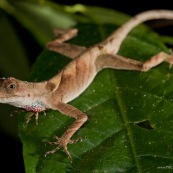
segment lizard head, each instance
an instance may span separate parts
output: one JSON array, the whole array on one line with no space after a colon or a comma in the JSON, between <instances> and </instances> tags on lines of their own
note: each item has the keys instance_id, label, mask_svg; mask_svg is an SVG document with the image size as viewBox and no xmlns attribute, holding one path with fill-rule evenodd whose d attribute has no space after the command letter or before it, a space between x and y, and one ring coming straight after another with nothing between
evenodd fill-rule
<instances>
[{"instance_id":1,"label":"lizard head","mask_svg":"<svg viewBox=\"0 0 173 173\"><path fill-rule=\"evenodd\" d=\"M27 82L24 82L11 77L9 78L0 78L0 103L9 103L15 101L16 98L17 100L17 97L21 96L21 92L20 89L22 85L25 85L23 84ZM19 93L20 91L20 95Z\"/></svg>"},{"instance_id":2,"label":"lizard head","mask_svg":"<svg viewBox=\"0 0 173 173\"><path fill-rule=\"evenodd\" d=\"M40 111L45 110L44 103L44 97L41 97L45 94L46 95L51 91L52 87L52 85L51 85L45 81L37 83L38 82L31 82L23 81L10 77L8 78L0 78L0 103L5 103L18 107L23 108L29 111L33 111L36 112Z\"/></svg>"},{"instance_id":3,"label":"lizard head","mask_svg":"<svg viewBox=\"0 0 173 173\"><path fill-rule=\"evenodd\" d=\"M32 82L23 81L16 79L12 77L8 77L10 78L0 78L0 103L5 103L17 106L20 106L24 104L29 104L34 101L32 96L35 95L35 97L39 94L41 93L40 90L41 87L37 86L37 84Z\"/></svg>"},{"instance_id":4,"label":"lizard head","mask_svg":"<svg viewBox=\"0 0 173 173\"><path fill-rule=\"evenodd\" d=\"M0 78L0 103L5 103L18 107L26 106L27 105L31 105L36 102L41 101L39 102L44 102L44 99L47 95L54 87L54 85L51 85L50 82L45 81L41 82L29 82L16 79L12 77L8 77L10 78ZM45 97L42 96L44 95Z\"/></svg>"},{"instance_id":5,"label":"lizard head","mask_svg":"<svg viewBox=\"0 0 173 173\"><path fill-rule=\"evenodd\" d=\"M49 95L55 86L49 82L45 81L41 82L31 82L23 81L16 79L12 77L8 77L10 78L0 78L0 103L4 103L29 110L34 110L35 112L35 107L37 110L40 109L42 110L46 108L43 106L47 97L49 97Z\"/></svg>"}]
</instances>

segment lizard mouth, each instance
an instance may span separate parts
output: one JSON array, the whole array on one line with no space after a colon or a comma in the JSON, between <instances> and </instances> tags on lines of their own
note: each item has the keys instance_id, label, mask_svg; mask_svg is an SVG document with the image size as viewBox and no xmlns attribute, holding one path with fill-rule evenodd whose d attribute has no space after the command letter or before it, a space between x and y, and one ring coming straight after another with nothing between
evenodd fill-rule
<instances>
[{"instance_id":1,"label":"lizard mouth","mask_svg":"<svg viewBox=\"0 0 173 173\"><path fill-rule=\"evenodd\" d=\"M9 97L7 96L0 96L0 103L13 103L19 101L15 98L20 98L15 95L14 95Z\"/></svg>"}]
</instances>

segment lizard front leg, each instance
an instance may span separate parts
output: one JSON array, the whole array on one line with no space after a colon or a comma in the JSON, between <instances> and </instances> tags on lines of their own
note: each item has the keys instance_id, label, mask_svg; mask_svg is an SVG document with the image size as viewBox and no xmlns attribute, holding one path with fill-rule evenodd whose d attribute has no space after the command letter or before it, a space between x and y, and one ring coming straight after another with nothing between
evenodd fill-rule
<instances>
[{"instance_id":1,"label":"lizard front leg","mask_svg":"<svg viewBox=\"0 0 173 173\"><path fill-rule=\"evenodd\" d=\"M56 109L60 112L68 116L72 117L76 119L72 125L67 129L63 135L59 138L56 136L53 137L58 141L52 142L47 142L50 144L57 145L54 149L45 153L45 157L48 154L54 153L55 152L61 148L63 148L66 153L71 160L72 158L67 148L67 144L69 143L73 143L77 141L78 140L71 140L71 138L78 129L86 122L88 118L87 115L76 108L68 104L62 103L61 102L56 105Z\"/></svg>"}]
</instances>

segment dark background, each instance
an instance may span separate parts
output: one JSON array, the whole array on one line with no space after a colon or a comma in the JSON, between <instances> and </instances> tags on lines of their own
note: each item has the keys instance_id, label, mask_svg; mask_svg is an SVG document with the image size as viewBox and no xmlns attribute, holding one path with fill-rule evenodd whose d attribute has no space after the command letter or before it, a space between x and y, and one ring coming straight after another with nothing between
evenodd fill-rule
<instances>
[{"instance_id":1,"label":"dark background","mask_svg":"<svg viewBox=\"0 0 173 173\"><path fill-rule=\"evenodd\" d=\"M60 0L56 1L54 0L54 2L57 2L63 4L72 5L75 3L80 3L88 5L97 6L102 6L108 8L110 8L133 15L142 11L148 10L151 9L173 9L173 2L171 2L171 0L158 1L152 0L144 0L136 1L132 0L128 1L122 0L113 0L95 1L87 1L83 0L75 1L70 1Z\"/></svg>"},{"instance_id":2,"label":"dark background","mask_svg":"<svg viewBox=\"0 0 173 173\"><path fill-rule=\"evenodd\" d=\"M95 6L101 6L114 9L128 14L130 15L134 15L140 12L152 9L172 9L173 11L173 2L171 2L171 0L158 1L154 0L139 0L141 1L127 0L116 0L96 1L95 2L89 1L71 1L60 0L58 1L53 1L62 4L72 5L78 3ZM24 172L24 167L22 155L22 146L20 142L12 138L5 134L0 132L1 142L1 170L4 170L4 172L15 172L20 173ZM25 45L27 45L25 40L26 40L28 41L26 42L30 44L32 43L34 49L33 50L29 49L26 47L27 52L29 56L30 58L31 56L30 62L31 66L35 59L39 54L41 51L41 47L36 43L32 37L27 37L27 31L22 27L11 17L9 17L16 29L18 33ZM173 35L173 24L172 26L168 26L163 28L154 28L155 30L161 34ZM25 39L24 41L23 39L25 35Z\"/></svg>"}]
</instances>

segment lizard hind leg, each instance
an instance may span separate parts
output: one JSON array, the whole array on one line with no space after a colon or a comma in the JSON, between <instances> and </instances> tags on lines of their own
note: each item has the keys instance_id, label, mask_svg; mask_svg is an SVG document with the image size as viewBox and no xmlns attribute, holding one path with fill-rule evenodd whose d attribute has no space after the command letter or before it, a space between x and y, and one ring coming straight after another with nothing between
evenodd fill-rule
<instances>
[{"instance_id":1,"label":"lizard hind leg","mask_svg":"<svg viewBox=\"0 0 173 173\"><path fill-rule=\"evenodd\" d=\"M102 55L97 59L95 63L97 71L101 71L104 68L110 68L124 70L135 70L140 71L141 67L142 69L143 64L144 63L133 59L131 59L118 55L105 54L103 55Z\"/></svg>"},{"instance_id":2,"label":"lizard hind leg","mask_svg":"<svg viewBox=\"0 0 173 173\"><path fill-rule=\"evenodd\" d=\"M151 58L144 62L139 61L123 57L124 56L116 55L110 55L108 54L100 56L101 57L96 60L96 67L98 71L99 71L104 68L109 68L125 70L129 70L144 71L144 72L149 70L154 67L162 63L162 62L166 62L169 63L170 67L172 67L173 61L173 53L169 54L168 54L164 52L159 52L159 53L151 57Z\"/></svg>"},{"instance_id":3,"label":"lizard hind leg","mask_svg":"<svg viewBox=\"0 0 173 173\"><path fill-rule=\"evenodd\" d=\"M154 67L162 63L162 62L166 62L169 63L169 68L171 68L173 63L173 55L171 51L171 54L168 54L164 52L159 52L159 53L151 57L150 59L143 63L142 67L141 67L140 71L144 71L144 72L149 70Z\"/></svg>"},{"instance_id":4,"label":"lizard hind leg","mask_svg":"<svg viewBox=\"0 0 173 173\"><path fill-rule=\"evenodd\" d=\"M168 54L164 52L161 52L155 55L145 62L144 63L141 69L141 71L147 71L152 68L162 63L163 62L165 62L169 63L169 67L171 68L173 63L173 55L172 51L171 54Z\"/></svg>"},{"instance_id":5,"label":"lizard hind leg","mask_svg":"<svg viewBox=\"0 0 173 173\"><path fill-rule=\"evenodd\" d=\"M68 57L72 59L76 58L78 56L83 53L86 49L86 47L82 46L75 45L67 43L64 42L67 41L72 38L76 36L78 31L77 29L73 28L71 29L66 29L68 30L62 29L56 29L55 28L54 33L56 37L53 41L48 42L46 46L50 51L53 51L59 53Z\"/></svg>"},{"instance_id":6,"label":"lizard hind leg","mask_svg":"<svg viewBox=\"0 0 173 173\"><path fill-rule=\"evenodd\" d=\"M62 43L69 40L77 35L78 31L77 29L73 28L71 29L54 29L54 34L57 39L56 40L57 42Z\"/></svg>"},{"instance_id":7,"label":"lizard hind leg","mask_svg":"<svg viewBox=\"0 0 173 173\"><path fill-rule=\"evenodd\" d=\"M82 54L86 49L86 48L81 46L69 44L70 43L59 43L55 40L48 42L46 46L48 50L61 54L68 57L69 58L73 59Z\"/></svg>"}]
</instances>

